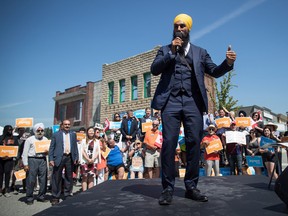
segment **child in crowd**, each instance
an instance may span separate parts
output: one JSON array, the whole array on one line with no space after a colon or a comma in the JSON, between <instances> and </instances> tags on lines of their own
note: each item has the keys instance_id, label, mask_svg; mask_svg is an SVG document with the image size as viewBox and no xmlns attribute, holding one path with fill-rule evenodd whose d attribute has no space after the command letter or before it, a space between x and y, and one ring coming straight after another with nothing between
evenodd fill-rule
<instances>
[{"instance_id":1,"label":"child in crowd","mask_svg":"<svg viewBox=\"0 0 288 216\"><path fill-rule=\"evenodd\" d=\"M130 174L130 179L135 179L135 174L137 174L138 178L143 178L144 166L144 158L145 154L142 147L142 143L140 140L136 140L132 146L132 148L130 148L129 155L131 162L131 164L129 168Z\"/></svg>"},{"instance_id":2,"label":"child in crowd","mask_svg":"<svg viewBox=\"0 0 288 216\"><path fill-rule=\"evenodd\" d=\"M208 134L204 137L203 138L201 142L201 147L204 148L202 147L206 148L206 150L204 154L204 158L206 162L205 168L207 177L208 176L211 176L212 167L214 170L215 176L219 176L220 175L219 166L220 155L218 151L216 150L214 150L211 154L210 151L208 155L207 150L207 149L212 140L218 140L221 145L221 149L222 147L222 143L218 136L215 133L217 129L216 128L213 124L210 124L207 128Z\"/></svg>"}]
</instances>

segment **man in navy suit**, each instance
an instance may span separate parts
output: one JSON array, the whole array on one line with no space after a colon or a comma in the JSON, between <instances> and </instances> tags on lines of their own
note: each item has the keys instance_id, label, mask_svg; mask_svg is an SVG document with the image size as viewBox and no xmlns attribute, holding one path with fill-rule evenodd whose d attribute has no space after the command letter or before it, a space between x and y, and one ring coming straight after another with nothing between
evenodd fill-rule
<instances>
[{"instance_id":1,"label":"man in navy suit","mask_svg":"<svg viewBox=\"0 0 288 216\"><path fill-rule=\"evenodd\" d=\"M185 197L194 200L204 202L208 201L207 196L201 194L197 187L199 176L199 165L200 145L203 129L203 113L208 111L208 102L204 80L204 73L216 78L221 76L233 69L233 65L236 58L236 53L229 47L226 53L226 59L218 66L211 60L210 56L205 49L196 46L189 42L189 35L192 25L192 18L186 14L178 14L174 20L174 25L173 38L171 44L160 48L151 66L151 73L156 76L162 74L155 92L151 107L157 110L161 110L163 137L163 142L161 154L162 178L162 184L163 190L159 199L159 205L168 205L172 202L175 180L175 172L174 159L179 133L181 121L184 127L187 161L187 165L184 180L186 190Z\"/></svg>"},{"instance_id":2,"label":"man in navy suit","mask_svg":"<svg viewBox=\"0 0 288 216\"><path fill-rule=\"evenodd\" d=\"M77 162L79 157L78 153L76 133L71 131L70 130L70 120L64 120L61 126L62 129L57 132L53 134L49 150L49 165L53 167L52 180L52 194L53 198L51 202L53 206L54 205L59 203L60 196L62 187L62 172L65 167L64 191L64 197L72 196L73 182L73 167Z\"/></svg>"}]
</instances>

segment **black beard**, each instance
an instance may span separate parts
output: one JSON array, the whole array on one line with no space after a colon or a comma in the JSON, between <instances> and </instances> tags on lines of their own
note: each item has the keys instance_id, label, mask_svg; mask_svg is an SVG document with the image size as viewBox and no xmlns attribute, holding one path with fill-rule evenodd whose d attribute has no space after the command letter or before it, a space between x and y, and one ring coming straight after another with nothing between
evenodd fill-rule
<instances>
[{"instance_id":1,"label":"black beard","mask_svg":"<svg viewBox=\"0 0 288 216\"><path fill-rule=\"evenodd\" d=\"M190 40L190 32L182 32L182 38L180 38L184 41L183 42L182 46L181 46L179 51L182 52L184 52L184 49L188 44ZM172 40L176 39L175 38L175 32L173 32L173 38Z\"/></svg>"}]
</instances>

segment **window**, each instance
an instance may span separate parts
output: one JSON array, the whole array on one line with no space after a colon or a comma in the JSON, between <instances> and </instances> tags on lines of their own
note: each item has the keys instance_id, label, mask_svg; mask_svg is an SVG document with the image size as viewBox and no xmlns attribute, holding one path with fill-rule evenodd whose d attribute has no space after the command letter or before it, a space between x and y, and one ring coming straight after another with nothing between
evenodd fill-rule
<instances>
[{"instance_id":1,"label":"window","mask_svg":"<svg viewBox=\"0 0 288 216\"><path fill-rule=\"evenodd\" d=\"M81 99L80 101L76 101L75 104L76 105L75 108L75 120L77 121L81 121L82 119L82 112L83 102Z\"/></svg>"},{"instance_id":2,"label":"window","mask_svg":"<svg viewBox=\"0 0 288 216\"><path fill-rule=\"evenodd\" d=\"M123 79L119 81L120 93L120 98L119 96L120 100L120 103L125 101L125 79Z\"/></svg>"},{"instance_id":3,"label":"window","mask_svg":"<svg viewBox=\"0 0 288 216\"><path fill-rule=\"evenodd\" d=\"M138 98L138 87L137 80L137 76L133 76L132 78L131 76L131 100L137 100Z\"/></svg>"},{"instance_id":4,"label":"window","mask_svg":"<svg viewBox=\"0 0 288 216\"><path fill-rule=\"evenodd\" d=\"M114 103L114 82L109 82L108 84L109 92L108 99L108 103L109 105Z\"/></svg>"},{"instance_id":5,"label":"window","mask_svg":"<svg viewBox=\"0 0 288 216\"><path fill-rule=\"evenodd\" d=\"M151 96L151 73L149 72L147 73L145 73L144 76L144 98L152 97Z\"/></svg>"},{"instance_id":6,"label":"window","mask_svg":"<svg viewBox=\"0 0 288 216\"><path fill-rule=\"evenodd\" d=\"M66 110L67 106L65 105L60 105L59 108L59 119L61 122L66 119Z\"/></svg>"}]
</instances>

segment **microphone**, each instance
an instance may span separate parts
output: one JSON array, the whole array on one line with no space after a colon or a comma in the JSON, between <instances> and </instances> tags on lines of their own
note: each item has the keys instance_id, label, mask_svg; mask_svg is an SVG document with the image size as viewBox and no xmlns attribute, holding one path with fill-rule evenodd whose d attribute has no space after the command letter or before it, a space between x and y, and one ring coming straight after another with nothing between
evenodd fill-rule
<instances>
[{"instance_id":1,"label":"microphone","mask_svg":"<svg viewBox=\"0 0 288 216\"><path fill-rule=\"evenodd\" d=\"M182 32L178 31L179 32L175 32L175 38L178 37L181 39L183 38L183 36ZM176 47L176 53L178 53L180 48L180 47L178 44Z\"/></svg>"}]
</instances>

